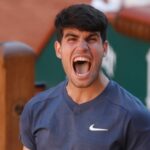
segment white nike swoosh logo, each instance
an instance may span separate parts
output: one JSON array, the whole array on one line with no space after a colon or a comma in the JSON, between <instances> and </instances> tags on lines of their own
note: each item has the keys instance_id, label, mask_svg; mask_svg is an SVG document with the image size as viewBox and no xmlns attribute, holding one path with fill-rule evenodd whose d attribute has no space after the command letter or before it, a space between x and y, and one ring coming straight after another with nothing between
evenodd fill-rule
<instances>
[{"instance_id":1,"label":"white nike swoosh logo","mask_svg":"<svg viewBox=\"0 0 150 150\"><path fill-rule=\"evenodd\" d=\"M93 123L89 128L90 131L108 131L108 129L102 128L95 128Z\"/></svg>"}]
</instances>

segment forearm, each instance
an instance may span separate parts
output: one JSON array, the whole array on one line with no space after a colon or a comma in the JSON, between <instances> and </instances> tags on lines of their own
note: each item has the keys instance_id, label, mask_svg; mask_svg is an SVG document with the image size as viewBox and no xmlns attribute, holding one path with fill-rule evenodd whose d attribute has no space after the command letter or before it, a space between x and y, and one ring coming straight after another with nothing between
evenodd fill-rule
<instances>
[{"instance_id":1,"label":"forearm","mask_svg":"<svg viewBox=\"0 0 150 150\"><path fill-rule=\"evenodd\" d=\"M27 148L28 147L23 146L23 150L31 150Z\"/></svg>"}]
</instances>

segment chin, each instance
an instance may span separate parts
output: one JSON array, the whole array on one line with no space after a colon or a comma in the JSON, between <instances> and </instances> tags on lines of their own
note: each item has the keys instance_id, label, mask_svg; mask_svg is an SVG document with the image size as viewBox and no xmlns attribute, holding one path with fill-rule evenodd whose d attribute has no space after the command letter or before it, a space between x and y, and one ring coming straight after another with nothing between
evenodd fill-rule
<instances>
[{"instance_id":1,"label":"chin","mask_svg":"<svg viewBox=\"0 0 150 150\"><path fill-rule=\"evenodd\" d=\"M87 88L91 86L93 82L91 81L73 81L72 83L75 87L80 88Z\"/></svg>"}]
</instances>

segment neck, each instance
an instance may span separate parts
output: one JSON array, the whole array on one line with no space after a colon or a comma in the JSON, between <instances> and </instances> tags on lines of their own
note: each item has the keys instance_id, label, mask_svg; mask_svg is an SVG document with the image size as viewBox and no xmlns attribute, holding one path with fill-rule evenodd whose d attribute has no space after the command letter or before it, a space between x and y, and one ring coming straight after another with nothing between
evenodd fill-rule
<instances>
[{"instance_id":1,"label":"neck","mask_svg":"<svg viewBox=\"0 0 150 150\"><path fill-rule=\"evenodd\" d=\"M106 87L109 81L109 79L102 73L101 73L98 79L91 85L85 88L79 88L73 85L68 83L67 88L66 86L68 94L72 99L74 101L79 104L85 103L89 101L90 101L95 98L100 94L101 94Z\"/></svg>"}]
</instances>

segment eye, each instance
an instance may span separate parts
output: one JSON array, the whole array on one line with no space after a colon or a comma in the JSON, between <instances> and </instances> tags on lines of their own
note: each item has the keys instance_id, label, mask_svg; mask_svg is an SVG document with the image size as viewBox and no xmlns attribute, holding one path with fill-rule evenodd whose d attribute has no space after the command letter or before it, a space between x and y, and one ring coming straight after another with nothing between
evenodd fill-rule
<instances>
[{"instance_id":1,"label":"eye","mask_svg":"<svg viewBox=\"0 0 150 150\"><path fill-rule=\"evenodd\" d=\"M97 38L96 37L92 37L87 40L90 44L91 43L98 41L97 40Z\"/></svg>"},{"instance_id":2,"label":"eye","mask_svg":"<svg viewBox=\"0 0 150 150\"><path fill-rule=\"evenodd\" d=\"M100 37L98 33L94 33L90 34L87 38L87 42L89 43L93 43L98 42Z\"/></svg>"},{"instance_id":3,"label":"eye","mask_svg":"<svg viewBox=\"0 0 150 150\"><path fill-rule=\"evenodd\" d=\"M76 42L77 40L77 38L75 37L69 37L67 40L68 43L72 44Z\"/></svg>"},{"instance_id":4,"label":"eye","mask_svg":"<svg viewBox=\"0 0 150 150\"><path fill-rule=\"evenodd\" d=\"M68 41L76 41L76 38L72 37L73 38L68 38Z\"/></svg>"}]
</instances>

